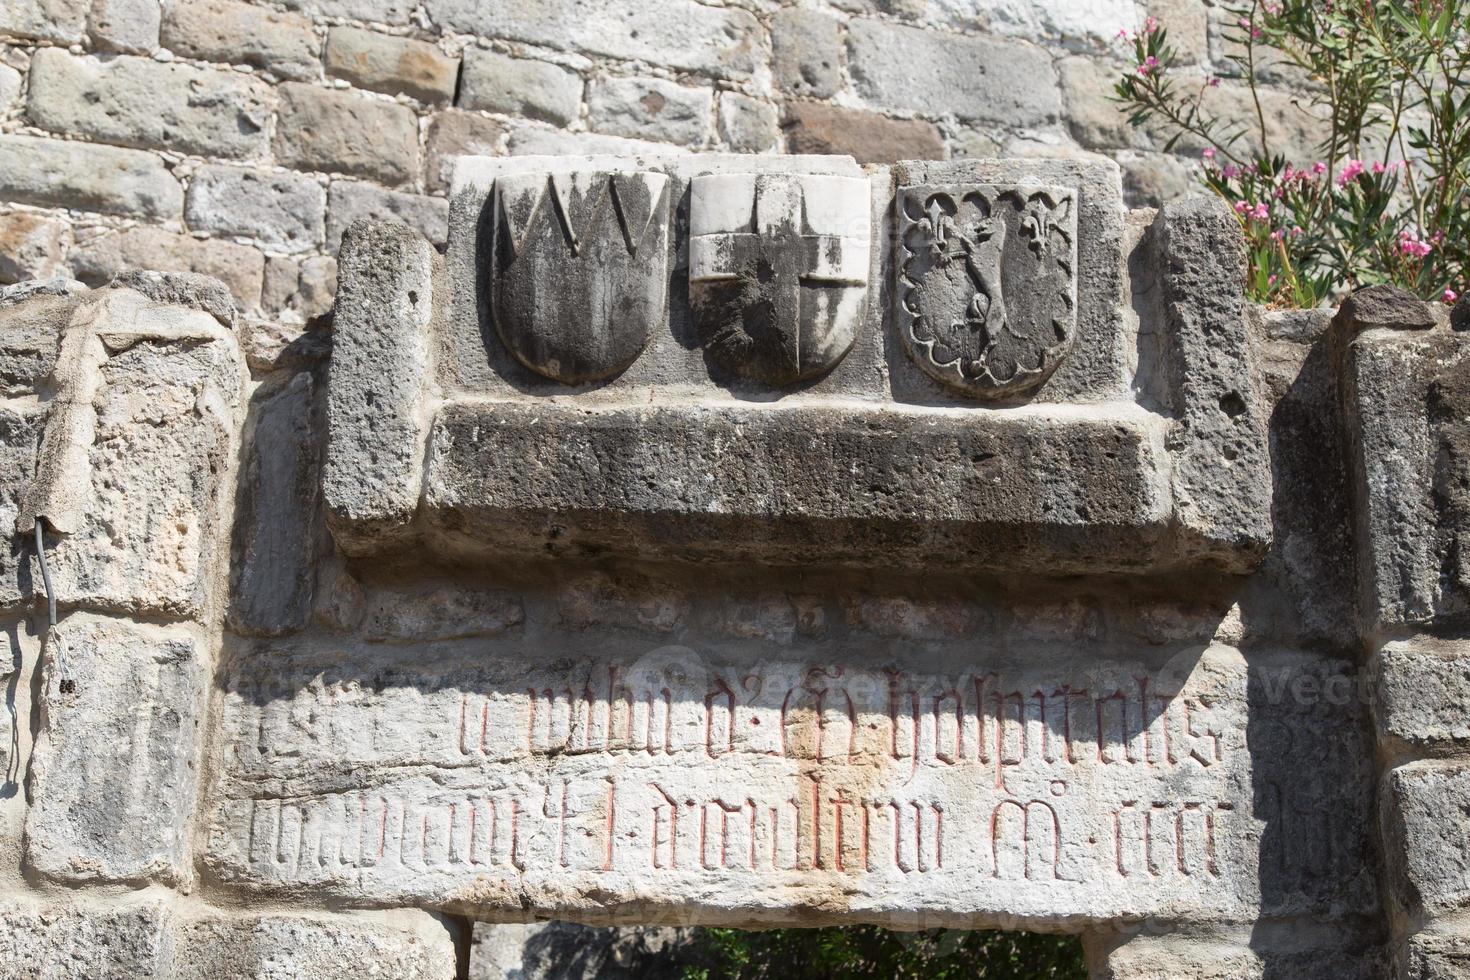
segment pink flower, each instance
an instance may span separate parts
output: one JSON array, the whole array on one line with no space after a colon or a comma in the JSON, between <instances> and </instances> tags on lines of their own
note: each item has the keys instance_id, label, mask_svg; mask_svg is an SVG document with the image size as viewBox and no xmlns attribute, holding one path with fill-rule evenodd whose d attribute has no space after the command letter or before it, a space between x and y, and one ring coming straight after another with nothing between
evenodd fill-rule
<instances>
[{"instance_id":1,"label":"pink flower","mask_svg":"<svg viewBox=\"0 0 1470 980\"><path fill-rule=\"evenodd\" d=\"M1269 204L1262 202L1257 204L1251 213L1251 217L1256 220L1264 221L1269 219L1270 215Z\"/></svg>"},{"instance_id":2,"label":"pink flower","mask_svg":"<svg viewBox=\"0 0 1470 980\"><path fill-rule=\"evenodd\" d=\"M1381 161L1374 161L1372 168L1372 173L1376 175L1382 175L1387 169Z\"/></svg>"},{"instance_id":3,"label":"pink flower","mask_svg":"<svg viewBox=\"0 0 1470 980\"><path fill-rule=\"evenodd\" d=\"M1410 232L1406 230L1400 233L1399 240L1399 249L1402 254L1409 257L1422 258L1431 254L1434 246L1428 242L1419 239Z\"/></svg>"},{"instance_id":4,"label":"pink flower","mask_svg":"<svg viewBox=\"0 0 1470 980\"><path fill-rule=\"evenodd\" d=\"M1208 86L1214 88L1218 88L1221 82L1220 78L1216 76L1217 77L1211 77L1208 81Z\"/></svg>"},{"instance_id":5,"label":"pink flower","mask_svg":"<svg viewBox=\"0 0 1470 980\"><path fill-rule=\"evenodd\" d=\"M1250 203L1243 201L1239 201L1234 205L1234 209L1237 214L1244 214L1251 209Z\"/></svg>"},{"instance_id":6,"label":"pink flower","mask_svg":"<svg viewBox=\"0 0 1470 980\"><path fill-rule=\"evenodd\" d=\"M1329 169L1326 163L1322 161L1314 163L1312 171L1314 175L1320 175L1324 173Z\"/></svg>"},{"instance_id":7,"label":"pink flower","mask_svg":"<svg viewBox=\"0 0 1470 980\"><path fill-rule=\"evenodd\" d=\"M1145 31L1148 33L1153 33L1157 31L1159 27L1159 24L1156 18L1151 16L1146 19L1145 26Z\"/></svg>"},{"instance_id":8,"label":"pink flower","mask_svg":"<svg viewBox=\"0 0 1470 980\"><path fill-rule=\"evenodd\" d=\"M1337 179L1340 186L1345 187L1363 173L1365 168L1363 162L1359 160L1354 159L1347 161Z\"/></svg>"},{"instance_id":9,"label":"pink flower","mask_svg":"<svg viewBox=\"0 0 1470 980\"><path fill-rule=\"evenodd\" d=\"M1270 237L1273 241L1280 242L1284 240L1286 233L1283 229L1277 229L1272 232Z\"/></svg>"},{"instance_id":10,"label":"pink flower","mask_svg":"<svg viewBox=\"0 0 1470 980\"><path fill-rule=\"evenodd\" d=\"M1299 226L1294 226L1291 231L1291 235L1294 237L1298 237L1304 234L1304 230Z\"/></svg>"},{"instance_id":11,"label":"pink flower","mask_svg":"<svg viewBox=\"0 0 1470 980\"><path fill-rule=\"evenodd\" d=\"M1444 291L1443 298L1443 302L1447 304L1453 304L1458 300L1459 296L1453 289L1448 288Z\"/></svg>"},{"instance_id":12,"label":"pink flower","mask_svg":"<svg viewBox=\"0 0 1470 980\"><path fill-rule=\"evenodd\" d=\"M1227 164L1221 168L1221 176L1226 179L1230 179L1239 175L1241 169L1231 164Z\"/></svg>"},{"instance_id":13,"label":"pink flower","mask_svg":"<svg viewBox=\"0 0 1470 980\"><path fill-rule=\"evenodd\" d=\"M1116 35L1116 39L1127 40L1130 38L1130 32L1126 27L1119 29Z\"/></svg>"},{"instance_id":14,"label":"pink flower","mask_svg":"<svg viewBox=\"0 0 1470 980\"><path fill-rule=\"evenodd\" d=\"M1216 156L1216 149L1212 147L1207 147L1202 152L1202 157L1206 160L1213 160Z\"/></svg>"}]
</instances>

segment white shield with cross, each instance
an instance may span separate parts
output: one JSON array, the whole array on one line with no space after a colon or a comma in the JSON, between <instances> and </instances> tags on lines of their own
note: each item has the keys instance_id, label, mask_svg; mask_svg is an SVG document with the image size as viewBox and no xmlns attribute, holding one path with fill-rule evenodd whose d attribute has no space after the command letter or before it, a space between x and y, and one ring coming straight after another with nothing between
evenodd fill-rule
<instances>
[{"instance_id":1,"label":"white shield with cross","mask_svg":"<svg viewBox=\"0 0 1470 980\"><path fill-rule=\"evenodd\" d=\"M826 175L780 174L721 174L696 177L691 184L689 259L690 298L695 321L710 357L720 366L743 377L779 387L823 374L837 364L850 349L866 308L870 264L871 220L870 186L867 178Z\"/></svg>"}]
</instances>

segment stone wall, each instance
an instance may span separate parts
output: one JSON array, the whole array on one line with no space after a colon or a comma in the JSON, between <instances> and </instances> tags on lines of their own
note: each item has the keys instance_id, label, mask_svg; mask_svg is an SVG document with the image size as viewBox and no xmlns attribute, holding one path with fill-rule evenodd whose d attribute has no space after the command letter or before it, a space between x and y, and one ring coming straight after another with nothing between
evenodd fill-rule
<instances>
[{"instance_id":1,"label":"stone wall","mask_svg":"<svg viewBox=\"0 0 1470 980\"><path fill-rule=\"evenodd\" d=\"M441 243L446 235L447 160L454 154L685 151L847 153L861 162L1101 152L1122 162L1130 201L1157 204L1188 189L1197 146L1163 155L1159 135L1130 125L1106 98L1124 53L1114 34L1152 14L1166 21L1192 75L1226 77L1210 94L1223 112L1246 116L1247 99L1227 59L1224 9L1201 0L833 0L821 3L572 0L478 3L467 0L298 0L276 5L228 0L10 0L0 7L0 283L64 274L100 286L125 268L196 271L226 280L242 309L261 322L262 340L329 308L341 231L357 217L396 217ZM1291 73L1277 69L1266 106L1274 137L1291 158L1308 159L1313 128L1308 115L1289 100Z\"/></svg>"}]
</instances>

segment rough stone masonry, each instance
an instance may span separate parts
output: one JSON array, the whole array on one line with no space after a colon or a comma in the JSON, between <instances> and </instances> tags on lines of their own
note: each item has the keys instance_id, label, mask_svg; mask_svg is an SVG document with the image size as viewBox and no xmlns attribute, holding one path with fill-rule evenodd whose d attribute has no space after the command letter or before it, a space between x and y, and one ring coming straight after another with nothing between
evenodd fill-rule
<instances>
[{"instance_id":1,"label":"rough stone masonry","mask_svg":"<svg viewBox=\"0 0 1470 980\"><path fill-rule=\"evenodd\" d=\"M1209 197L1129 211L1116 164L1099 160L989 160L859 165L848 157L710 155L462 157L451 182L446 251L406 224L361 220L345 230L334 314L252 371L229 287L202 274L131 272L97 289L59 278L0 292L0 515L14 537L0 556L0 604L9 652L0 806L0 975L23 977L450 977L467 973L470 921L1007 928L1080 934L1096 978L1435 977L1470 976L1467 668L1470 392L1464 322L1387 287L1356 292L1338 310L1272 314L1242 302L1243 242L1233 214Z\"/></svg>"}]
</instances>

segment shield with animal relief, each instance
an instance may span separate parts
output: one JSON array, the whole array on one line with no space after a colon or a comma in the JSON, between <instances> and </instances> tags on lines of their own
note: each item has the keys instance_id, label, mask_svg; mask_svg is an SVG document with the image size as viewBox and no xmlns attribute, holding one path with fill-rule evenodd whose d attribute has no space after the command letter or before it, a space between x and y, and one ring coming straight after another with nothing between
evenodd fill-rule
<instances>
[{"instance_id":1,"label":"shield with animal relief","mask_svg":"<svg viewBox=\"0 0 1470 980\"><path fill-rule=\"evenodd\" d=\"M819 375L834 367L849 351L866 308L870 264L871 214L870 184L865 177L780 174L721 174L696 177L691 184L689 262L690 300L695 321L710 357L733 373L772 385L784 385Z\"/></svg>"},{"instance_id":2,"label":"shield with animal relief","mask_svg":"<svg viewBox=\"0 0 1470 980\"><path fill-rule=\"evenodd\" d=\"M498 177L494 187L490 306L497 333L513 356L532 371L566 384L590 383L616 375L635 361L647 343L652 327L663 319L667 293L668 177L652 172L585 171L566 173L539 172Z\"/></svg>"},{"instance_id":3,"label":"shield with animal relief","mask_svg":"<svg viewBox=\"0 0 1470 980\"><path fill-rule=\"evenodd\" d=\"M912 359L928 374L951 387L977 397L999 397L1027 392L1044 383L1074 345L1076 326L1077 199L1073 188L975 185L910 185L900 188L898 198L897 317L902 338Z\"/></svg>"}]
</instances>

